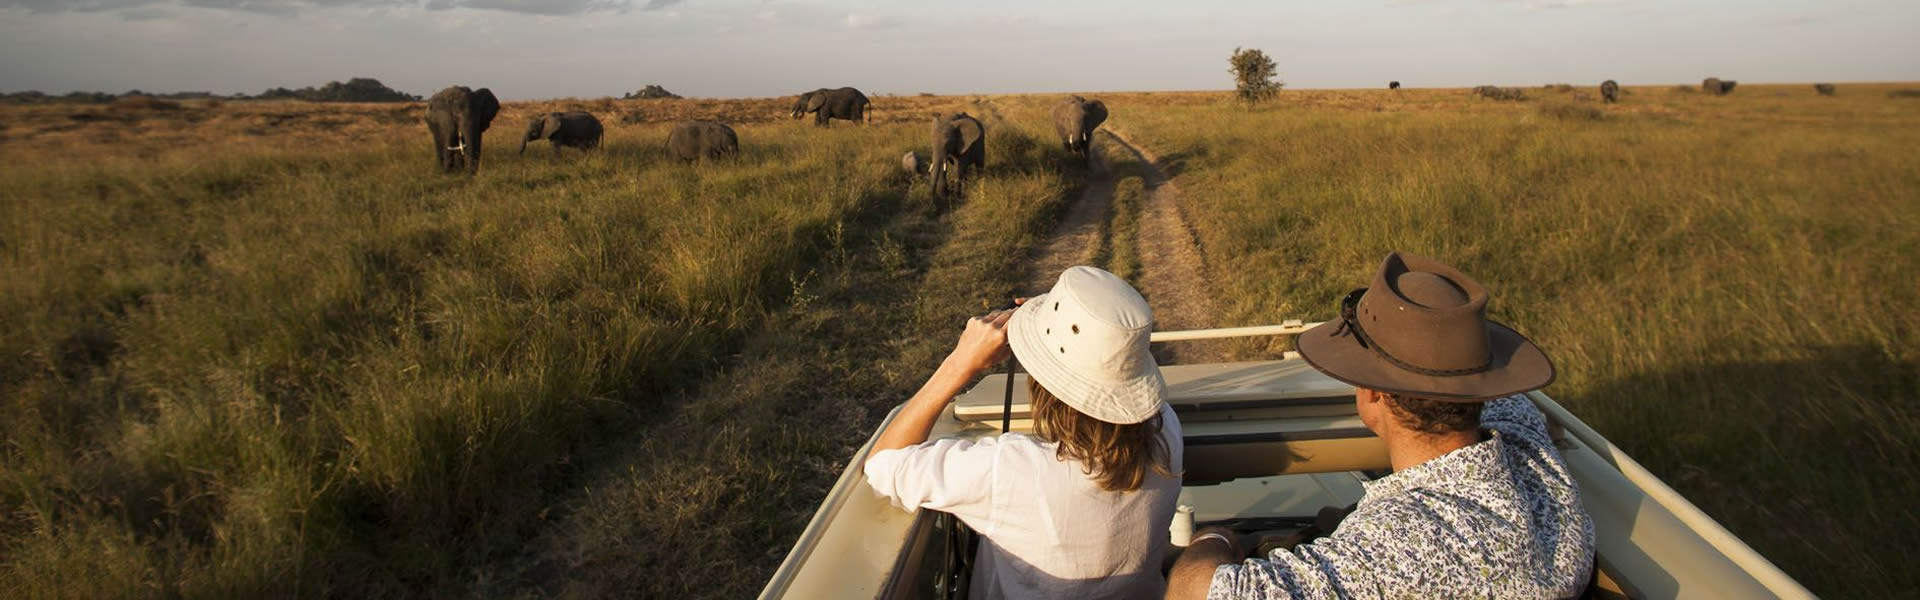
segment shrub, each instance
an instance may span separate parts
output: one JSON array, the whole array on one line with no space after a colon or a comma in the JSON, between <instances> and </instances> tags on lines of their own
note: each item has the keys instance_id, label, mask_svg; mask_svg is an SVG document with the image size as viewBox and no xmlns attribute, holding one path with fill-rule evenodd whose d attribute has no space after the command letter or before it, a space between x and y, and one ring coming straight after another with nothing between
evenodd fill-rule
<instances>
[{"instance_id":1,"label":"shrub","mask_svg":"<svg viewBox=\"0 0 1920 600\"><path fill-rule=\"evenodd\" d=\"M1550 91L1561 93L1568 93L1574 91L1574 86L1566 83L1558 83L1554 84L1547 84L1543 86L1543 89Z\"/></svg>"},{"instance_id":2,"label":"shrub","mask_svg":"<svg viewBox=\"0 0 1920 600\"><path fill-rule=\"evenodd\" d=\"M128 95L115 100L111 106L116 110L175 110L181 108L180 103L160 99L147 95Z\"/></svg>"},{"instance_id":3,"label":"shrub","mask_svg":"<svg viewBox=\"0 0 1920 600\"><path fill-rule=\"evenodd\" d=\"M1677 85L1670 88L1670 93L1682 95L1697 93L1699 90L1694 87L1686 85Z\"/></svg>"},{"instance_id":4,"label":"shrub","mask_svg":"<svg viewBox=\"0 0 1920 600\"><path fill-rule=\"evenodd\" d=\"M1250 105L1269 100L1281 90L1285 84L1274 80L1276 73L1276 64L1260 50L1236 48L1230 58L1230 73L1234 74L1237 98Z\"/></svg>"},{"instance_id":5,"label":"shrub","mask_svg":"<svg viewBox=\"0 0 1920 600\"><path fill-rule=\"evenodd\" d=\"M675 94L656 84L649 84L635 92L625 94L622 99L678 99L682 96Z\"/></svg>"},{"instance_id":6,"label":"shrub","mask_svg":"<svg viewBox=\"0 0 1920 600\"><path fill-rule=\"evenodd\" d=\"M1895 90L1888 93L1888 98L1920 98L1920 89L1903 89L1899 90Z\"/></svg>"}]
</instances>

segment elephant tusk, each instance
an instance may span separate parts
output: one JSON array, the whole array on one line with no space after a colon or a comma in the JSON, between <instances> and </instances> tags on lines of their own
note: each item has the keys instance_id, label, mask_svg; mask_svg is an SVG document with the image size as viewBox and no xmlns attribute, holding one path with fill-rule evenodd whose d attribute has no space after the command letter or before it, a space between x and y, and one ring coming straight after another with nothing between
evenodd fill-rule
<instances>
[{"instance_id":1,"label":"elephant tusk","mask_svg":"<svg viewBox=\"0 0 1920 600\"><path fill-rule=\"evenodd\" d=\"M458 146L450 147L447 148L448 151L452 151L456 152L463 151L465 147L464 142Z\"/></svg>"}]
</instances>

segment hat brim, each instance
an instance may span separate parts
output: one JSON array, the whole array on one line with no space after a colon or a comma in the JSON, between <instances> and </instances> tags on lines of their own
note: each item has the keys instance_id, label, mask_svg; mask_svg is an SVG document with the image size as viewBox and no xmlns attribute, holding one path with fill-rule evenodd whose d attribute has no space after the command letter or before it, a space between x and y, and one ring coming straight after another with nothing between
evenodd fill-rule
<instances>
[{"instance_id":1,"label":"hat brim","mask_svg":"<svg viewBox=\"0 0 1920 600\"><path fill-rule=\"evenodd\" d=\"M1488 321L1490 364L1488 369L1476 374L1452 376L1433 376L1408 371L1392 364L1371 350L1360 345L1354 336L1347 334L1334 335L1341 322L1334 319L1297 336L1296 349L1309 364L1332 378L1358 387L1396 394L1449 401L1482 401L1543 388L1552 383L1556 375L1550 359L1542 350L1517 332L1501 324Z\"/></svg>"},{"instance_id":2,"label":"hat brim","mask_svg":"<svg viewBox=\"0 0 1920 600\"><path fill-rule=\"evenodd\" d=\"M1149 367L1143 375L1112 381L1099 381L1078 375L1068 368L1056 355L1057 351L1048 347L1036 322L1040 308L1046 304L1047 294L1042 294L1028 299L1010 318L1007 330L1009 346L1025 371L1051 394L1076 410L1101 421L1123 425L1143 422L1159 414L1164 406L1167 393L1166 381L1157 366ZM1143 359L1147 365L1156 365L1149 350L1142 348Z\"/></svg>"}]
</instances>

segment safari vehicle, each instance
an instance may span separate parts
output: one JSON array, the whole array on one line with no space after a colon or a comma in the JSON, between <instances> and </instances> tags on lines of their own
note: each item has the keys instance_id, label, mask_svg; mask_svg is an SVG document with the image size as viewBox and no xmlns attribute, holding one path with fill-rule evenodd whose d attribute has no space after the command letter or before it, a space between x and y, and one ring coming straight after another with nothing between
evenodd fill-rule
<instances>
[{"instance_id":1,"label":"safari vehicle","mask_svg":"<svg viewBox=\"0 0 1920 600\"><path fill-rule=\"evenodd\" d=\"M1178 514L1168 541L1182 547L1190 526L1225 525L1243 534L1286 535L1312 525L1322 507L1347 507L1362 498L1362 482L1390 472L1386 449L1356 415L1352 387L1319 373L1292 351L1279 360L1162 366L1170 398L1184 428L1185 468L1180 504L1193 515ZM1804 588L1542 392L1527 394L1549 420L1550 430L1577 481L1596 530L1596 571L1588 596L1606 598L1726 597L1731 598L1812 598ZM869 488L861 468L872 447L871 440L854 455L760 598L960 598L968 577L967 531L952 516L928 509L909 513L892 506ZM1024 375L1015 374L1008 403L1007 374L988 375L949 405L930 438L996 436L1006 424L1012 431L1031 432ZM1154 342L1300 334L1315 325L1291 321L1277 326L1154 333Z\"/></svg>"}]
</instances>

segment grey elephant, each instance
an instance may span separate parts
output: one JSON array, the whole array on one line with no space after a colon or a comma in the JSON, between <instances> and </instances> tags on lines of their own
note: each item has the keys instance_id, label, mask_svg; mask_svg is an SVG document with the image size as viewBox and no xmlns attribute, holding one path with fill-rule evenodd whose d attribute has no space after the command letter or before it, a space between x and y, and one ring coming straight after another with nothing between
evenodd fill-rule
<instances>
[{"instance_id":1,"label":"grey elephant","mask_svg":"<svg viewBox=\"0 0 1920 600\"><path fill-rule=\"evenodd\" d=\"M668 137L668 150L673 157L686 162L691 162L702 159L713 159L737 153L739 149L738 137L735 131L725 124L709 121L688 121L677 124Z\"/></svg>"},{"instance_id":2,"label":"grey elephant","mask_svg":"<svg viewBox=\"0 0 1920 600\"><path fill-rule=\"evenodd\" d=\"M917 175L926 172L927 163L918 152L908 151L902 158L901 165L903 169L909 173Z\"/></svg>"},{"instance_id":3,"label":"grey elephant","mask_svg":"<svg viewBox=\"0 0 1920 600\"><path fill-rule=\"evenodd\" d=\"M599 146L605 131L600 121L588 112L556 112L534 116L529 122L520 147L520 153L524 154L528 142L545 139L551 143L557 155L562 147L571 147L583 150L590 150Z\"/></svg>"},{"instance_id":4,"label":"grey elephant","mask_svg":"<svg viewBox=\"0 0 1920 600\"><path fill-rule=\"evenodd\" d=\"M936 197L945 197L951 189L954 195L964 195L964 180L971 170L984 167L986 158L985 127L979 120L965 113L936 117L934 124L931 165L932 188ZM947 176L949 165L955 170L953 185L949 185Z\"/></svg>"},{"instance_id":5,"label":"grey elephant","mask_svg":"<svg viewBox=\"0 0 1920 600\"><path fill-rule=\"evenodd\" d=\"M1063 140L1063 145L1068 152L1079 153L1086 161L1092 162L1091 141L1093 133L1108 118L1108 112L1103 102L1096 100L1089 100L1073 94L1053 109L1052 114L1056 136Z\"/></svg>"},{"instance_id":6,"label":"grey elephant","mask_svg":"<svg viewBox=\"0 0 1920 600\"><path fill-rule=\"evenodd\" d=\"M1716 78L1710 77L1703 80L1702 87L1702 91L1711 95L1724 95L1733 91L1738 82L1730 80L1723 80Z\"/></svg>"},{"instance_id":7,"label":"grey elephant","mask_svg":"<svg viewBox=\"0 0 1920 600\"><path fill-rule=\"evenodd\" d=\"M1400 81L1390 81L1389 86L1388 86L1390 90L1395 90L1400 89L1401 85Z\"/></svg>"},{"instance_id":8,"label":"grey elephant","mask_svg":"<svg viewBox=\"0 0 1920 600\"><path fill-rule=\"evenodd\" d=\"M473 90L464 86L455 86L441 90L429 99L426 121L434 139L435 150L441 169L448 173L464 168L470 176L476 174L480 163L483 135L499 111L499 102L488 88Z\"/></svg>"},{"instance_id":9,"label":"grey elephant","mask_svg":"<svg viewBox=\"0 0 1920 600\"><path fill-rule=\"evenodd\" d=\"M1616 81L1610 79L1603 82L1600 86L1600 93L1604 103L1615 103L1618 99L1620 88Z\"/></svg>"},{"instance_id":10,"label":"grey elephant","mask_svg":"<svg viewBox=\"0 0 1920 600\"><path fill-rule=\"evenodd\" d=\"M1834 85L1829 83L1815 83L1814 87L1817 93L1822 96L1834 96L1836 93L1836 89Z\"/></svg>"},{"instance_id":11,"label":"grey elephant","mask_svg":"<svg viewBox=\"0 0 1920 600\"><path fill-rule=\"evenodd\" d=\"M836 89L823 88L801 94L796 100L791 113L792 118L798 119L809 113L815 114L815 126L827 126L830 119L838 119L864 123L866 110L870 103L869 99L860 91L850 86Z\"/></svg>"}]
</instances>

